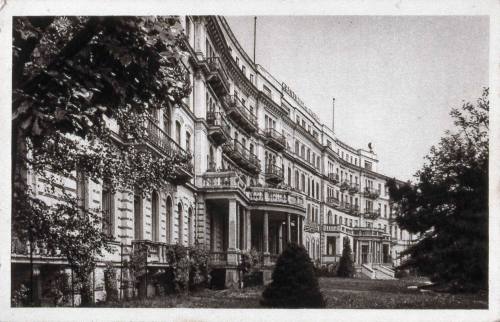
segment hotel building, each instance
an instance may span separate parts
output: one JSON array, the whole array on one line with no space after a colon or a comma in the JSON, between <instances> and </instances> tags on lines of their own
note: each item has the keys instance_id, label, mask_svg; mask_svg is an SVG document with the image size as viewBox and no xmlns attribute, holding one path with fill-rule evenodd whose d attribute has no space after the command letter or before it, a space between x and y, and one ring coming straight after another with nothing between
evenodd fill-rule
<instances>
[{"instance_id":1,"label":"hotel building","mask_svg":"<svg viewBox=\"0 0 500 322\"><path fill-rule=\"evenodd\" d=\"M107 255L103 260L115 262L117 266L139 246L148 246L148 270L152 273L170 266L164 252L172 244L194 245L195 241L210 251L212 269L225 273L225 286L238 284L238 266L242 252L254 248L261 254L265 281L269 281L274 263L288 241L302 244L317 265L329 265L338 261L342 253L344 237L349 239L357 269L363 274L378 278L389 278L393 272L390 267L398 261L398 255L413 238L393 222L395 211L385 184L388 178L377 171L378 161L374 151L354 148L344 142L310 110L286 84L277 80L261 66L254 63L240 45L223 17L209 16L188 16L180 18L184 27L186 49L189 54L188 69L193 90L182 105L161 111L147 123L149 137L146 146L162 154L189 153L193 156L190 162L176 167L177 179L145 198L130 191L121 191L111 194L105 186L91 182L77 182L65 180L66 187L85 198L88 203L106 210L110 217L109 232L115 237L117 252ZM25 248L12 243L13 282L26 280L29 260ZM36 249L34 256L38 285L42 285L43 276L53 268L64 264L64 260ZM43 193L43 182L38 182L36 176L29 176L34 193L47 200L52 197ZM96 285L102 285L103 265L98 265L94 278ZM152 286L148 293L154 293Z\"/></svg>"}]
</instances>

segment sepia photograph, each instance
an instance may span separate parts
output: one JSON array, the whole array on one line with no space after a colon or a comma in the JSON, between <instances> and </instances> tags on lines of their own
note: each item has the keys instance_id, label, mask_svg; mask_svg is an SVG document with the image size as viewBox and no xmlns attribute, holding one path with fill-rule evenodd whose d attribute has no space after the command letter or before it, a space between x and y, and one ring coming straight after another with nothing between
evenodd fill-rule
<instances>
[{"instance_id":1,"label":"sepia photograph","mask_svg":"<svg viewBox=\"0 0 500 322\"><path fill-rule=\"evenodd\" d=\"M174 311L176 320L188 319L181 314L207 308L224 315L225 309L238 309L240 320L249 312L285 312L272 320L299 320L341 311L363 309L404 310L416 320L422 309L492 313L491 291L498 283L490 268L492 241L490 231L490 92L497 84L491 83L491 46L493 17L487 14L366 14L252 13L224 14L210 9L208 14L168 12L164 7L156 13L57 13L51 10L2 16L2 49L8 58L9 74L2 76L9 101L5 104L4 159L11 164L4 172L2 210L4 239L0 270L8 284L0 286L8 313L0 320L37 319L36 312L55 308L77 312L80 308L97 313L91 316L61 316L57 319L98 319L100 312L117 312L124 319L149 319L155 316L130 316L121 308L160 309L157 320ZM204 313L194 320L210 319Z\"/></svg>"}]
</instances>

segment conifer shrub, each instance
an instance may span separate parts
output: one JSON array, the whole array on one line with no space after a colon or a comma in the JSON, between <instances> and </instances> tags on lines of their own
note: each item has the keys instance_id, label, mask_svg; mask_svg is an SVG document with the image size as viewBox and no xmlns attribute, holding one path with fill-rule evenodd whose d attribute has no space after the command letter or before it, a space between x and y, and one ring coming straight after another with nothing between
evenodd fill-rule
<instances>
[{"instance_id":1,"label":"conifer shrub","mask_svg":"<svg viewBox=\"0 0 500 322\"><path fill-rule=\"evenodd\" d=\"M355 272L354 265L352 257L352 253L349 240L347 237L344 237L343 250L342 255L340 259L337 271L337 276L340 277L353 277Z\"/></svg>"},{"instance_id":2,"label":"conifer shrub","mask_svg":"<svg viewBox=\"0 0 500 322\"><path fill-rule=\"evenodd\" d=\"M272 274L272 281L263 292L261 302L262 306L280 308L320 308L325 306L325 301L319 289L318 281L314 271L313 264L305 248L296 244L289 244L278 258L276 265Z\"/></svg>"},{"instance_id":3,"label":"conifer shrub","mask_svg":"<svg viewBox=\"0 0 500 322\"><path fill-rule=\"evenodd\" d=\"M112 262L107 262L104 271L104 283L106 294L106 302L114 302L118 301L118 293L117 278L116 269L113 264Z\"/></svg>"}]
</instances>

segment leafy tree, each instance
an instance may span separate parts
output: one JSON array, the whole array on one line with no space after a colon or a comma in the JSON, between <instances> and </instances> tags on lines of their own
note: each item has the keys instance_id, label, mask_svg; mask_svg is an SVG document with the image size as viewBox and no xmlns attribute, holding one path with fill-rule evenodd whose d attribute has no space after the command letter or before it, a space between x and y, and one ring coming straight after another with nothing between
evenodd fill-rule
<instances>
[{"instance_id":1,"label":"leafy tree","mask_svg":"<svg viewBox=\"0 0 500 322\"><path fill-rule=\"evenodd\" d=\"M319 289L318 281L314 271L314 267L308 254L304 247L293 243L287 246L278 259L272 275L272 281L263 292L261 304L268 307L289 308L319 308L325 306L325 301Z\"/></svg>"},{"instance_id":2,"label":"leafy tree","mask_svg":"<svg viewBox=\"0 0 500 322\"><path fill-rule=\"evenodd\" d=\"M339 261L339 264L337 270L337 276L342 277L353 277L354 275L355 270L354 269L354 265L352 257L352 250L351 250L349 238L345 237L344 236L343 243L343 250L342 255Z\"/></svg>"},{"instance_id":3,"label":"leafy tree","mask_svg":"<svg viewBox=\"0 0 500 322\"><path fill-rule=\"evenodd\" d=\"M416 268L421 274L428 275L433 282L447 285L452 290L469 290L487 287L488 275L488 150L489 108L488 89L484 88L482 97L474 104L465 101L461 109L452 109L451 115L457 128L453 132L447 131L437 147L433 145L422 169L416 173L417 183L398 184L394 179L388 183L391 198L398 204L399 213L396 219L399 226L411 233L421 235L418 241L401 255L409 255L400 268Z\"/></svg>"},{"instance_id":4,"label":"leafy tree","mask_svg":"<svg viewBox=\"0 0 500 322\"><path fill-rule=\"evenodd\" d=\"M189 158L175 154L158 156L147 150L138 148L135 144L146 138L145 120L157 109L179 106L190 91L188 74L183 62L186 58L183 49L184 43L179 19L175 17L14 17L13 22L13 56L12 183L13 235L22 240L43 246L52 252L59 250L67 259L84 285L93 267L96 257L101 255L109 239L101 230L100 210L87 208L73 193L59 189L62 177L77 179L77 172L82 178L98 183L105 178L113 192L118 188L131 189L136 188L144 193L159 188L169 179L175 179L172 170L177 164L187 162ZM42 194L57 195L59 202L50 202L36 197L27 180L29 172L44 181L47 188ZM121 129L118 134L110 130L113 124Z\"/></svg>"}]
</instances>

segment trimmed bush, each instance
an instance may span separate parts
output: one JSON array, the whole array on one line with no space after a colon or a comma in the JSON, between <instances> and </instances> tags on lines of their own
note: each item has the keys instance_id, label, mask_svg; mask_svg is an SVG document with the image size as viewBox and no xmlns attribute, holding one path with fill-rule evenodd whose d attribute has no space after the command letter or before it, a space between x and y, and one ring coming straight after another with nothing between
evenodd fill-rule
<instances>
[{"instance_id":1,"label":"trimmed bush","mask_svg":"<svg viewBox=\"0 0 500 322\"><path fill-rule=\"evenodd\" d=\"M104 283L106 295L106 302L113 302L118 301L118 292L117 281L116 270L112 262L107 262L104 271Z\"/></svg>"},{"instance_id":2,"label":"trimmed bush","mask_svg":"<svg viewBox=\"0 0 500 322\"><path fill-rule=\"evenodd\" d=\"M352 257L352 253L349 240L347 237L344 237L343 250L341 258L338 265L337 274L338 277L353 277L355 272L354 265Z\"/></svg>"},{"instance_id":3,"label":"trimmed bush","mask_svg":"<svg viewBox=\"0 0 500 322\"><path fill-rule=\"evenodd\" d=\"M319 308L325 306L325 301L319 289L318 281L314 271L313 264L305 248L296 244L289 244L279 257L272 275L272 281L263 292L261 303L263 306L281 308Z\"/></svg>"}]
</instances>

